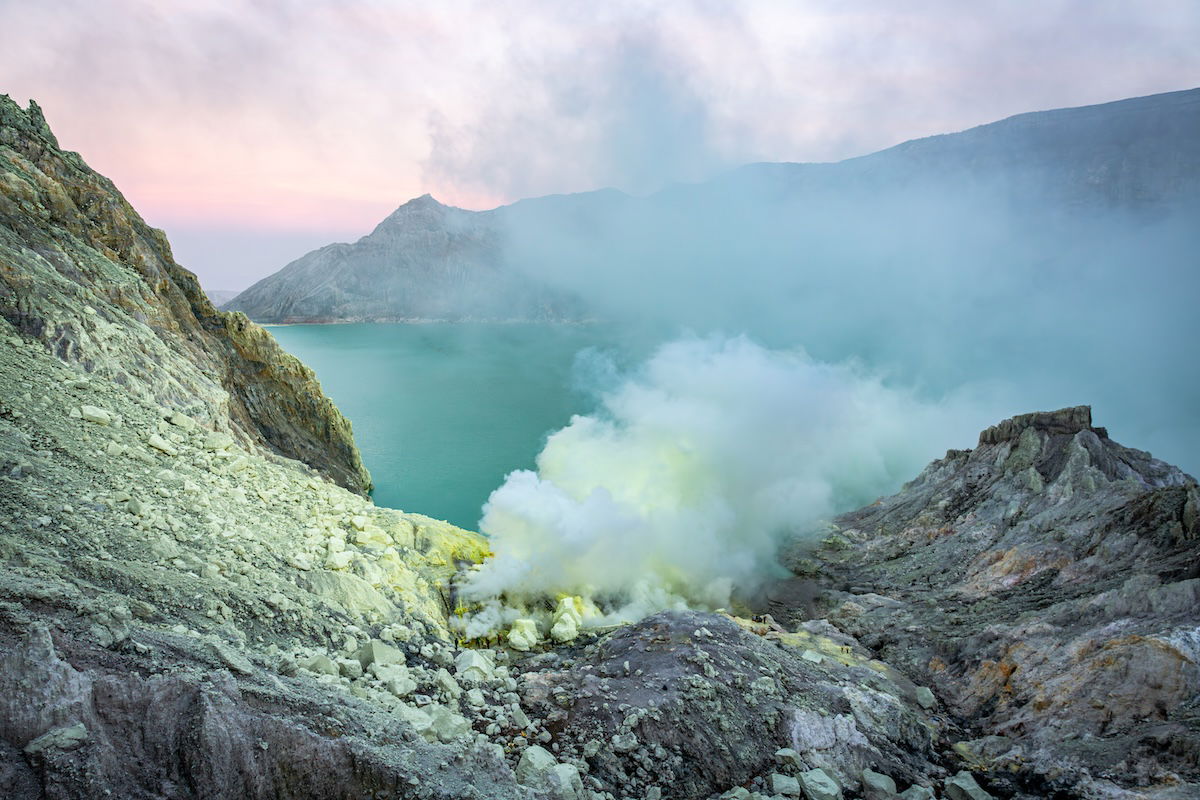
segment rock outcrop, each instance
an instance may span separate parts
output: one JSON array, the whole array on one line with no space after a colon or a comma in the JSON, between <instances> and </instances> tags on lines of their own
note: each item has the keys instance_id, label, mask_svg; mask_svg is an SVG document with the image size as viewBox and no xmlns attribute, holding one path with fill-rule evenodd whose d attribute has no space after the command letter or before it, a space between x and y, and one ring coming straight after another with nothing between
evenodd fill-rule
<instances>
[{"instance_id":1,"label":"rock outcrop","mask_svg":"<svg viewBox=\"0 0 1200 800\"><path fill-rule=\"evenodd\" d=\"M1200 601L1200 490L1193 478L1143 452L1121 446L1092 424L1090 408L1080 407L1014 417L982 432L976 449L949 452L896 495L839 518L819 549L794 554L793 567L816 583L834 587L815 603L816 611L898 670L934 690L928 700L970 730L970 739L959 746L964 756L993 771L992 784L1058 796L1142 796L1142 790L1172 797L1200 791L1200 629L1196 610ZM806 614L778 603L771 610L796 622Z\"/></svg>"},{"instance_id":2,"label":"rock outcrop","mask_svg":"<svg viewBox=\"0 0 1200 800\"><path fill-rule=\"evenodd\" d=\"M77 154L61 150L35 102L26 110L0 95L0 313L27 341L36 341L59 358L79 365L90 377L123 385L143 398L188 415L213 428L226 431L241 443L260 446L310 465L348 488L365 493L372 485L352 439L350 424L323 394L312 372L277 346L273 338L241 315L216 312L192 274L175 263L164 233L147 225L110 182L90 169Z\"/></svg>"}]
</instances>

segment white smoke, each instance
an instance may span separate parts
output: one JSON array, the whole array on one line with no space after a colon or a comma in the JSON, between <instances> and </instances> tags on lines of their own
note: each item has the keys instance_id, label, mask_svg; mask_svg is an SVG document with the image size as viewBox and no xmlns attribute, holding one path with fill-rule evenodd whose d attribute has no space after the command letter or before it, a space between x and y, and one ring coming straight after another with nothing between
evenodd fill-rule
<instances>
[{"instance_id":1,"label":"white smoke","mask_svg":"<svg viewBox=\"0 0 1200 800\"><path fill-rule=\"evenodd\" d=\"M684 604L712 608L728 605L734 589L749 589L773 572L781 536L897 488L949 443L960 443L989 417L968 411L966 403L929 403L854 366L818 363L800 351L767 350L745 338L689 338L662 346L637 372L602 397L598 413L574 417L568 426L550 436L537 461L537 472L513 471L486 503L480 529L490 537L495 556L467 581L463 595L476 601L503 596L511 603L560 592L594 598L626 618Z\"/></svg>"}]
</instances>

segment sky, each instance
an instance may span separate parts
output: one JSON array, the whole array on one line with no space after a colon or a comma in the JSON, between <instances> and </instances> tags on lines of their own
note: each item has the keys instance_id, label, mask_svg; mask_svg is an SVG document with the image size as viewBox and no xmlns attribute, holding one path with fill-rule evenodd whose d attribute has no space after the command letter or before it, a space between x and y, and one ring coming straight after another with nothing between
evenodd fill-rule
<instances>
[{"instance_id":1,"label":"sky","mask_svg":"<svg viewBox=\"0 0 1200 800\"><path fill-rule=\"evenodd\" d=\"M645 194L673 182L701 180L740 164L758 161L829 161L867 153L907 139L971 127L1021 112L1099 102L1200 86L1200 4L1192 0L939 0L630 2L306 0L0 0L0 90L20 102L37 99L63 146L80 152L94 168L112 178L148 222L167 231L178 259L212 289L241 289L322 243L356 239L406 200L427 192L447 203L480 210L525 197L609 187Z\"/></svg>"}]
</instances>

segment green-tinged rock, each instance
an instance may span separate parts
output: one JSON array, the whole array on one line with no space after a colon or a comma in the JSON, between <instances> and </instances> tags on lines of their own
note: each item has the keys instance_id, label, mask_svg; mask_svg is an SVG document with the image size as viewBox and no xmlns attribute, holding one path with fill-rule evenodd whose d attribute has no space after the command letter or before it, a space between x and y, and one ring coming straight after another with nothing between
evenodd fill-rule
<instances>
[{"instance_id":1,"label":"green-tinged rock","mask_svg":"<svg viewBox=\"0 0 1200 800\"><path fill-rule=\"evenodd\" d=\"M394 612L392 605L381 593L364 580L352 574L325 570L316 570L303 574L301 578L302 584L312 593L340 605L350 613L360 615L377 615L384 618L390 618Z\"/></svg>"},{"instance_id":2,"label":"green-tinged rock","mask_svg":"<svg viewBox=\"0 0 1200 800\"><path fill-rule=\"evenodd\" d=\"M78 747L88 740L88 733L86 728L81 722L73 725L56 728L45 733L29 742L23 749L25 753L30 755L52 749L63 750L71 750Z\"/></svg>"},{"instance_id":3,"label":"green-tinged rock","mask_svg":"<svg viewBox=\"0 0 1200 800\"><path fill-rule=\"evenodd\" d=\"M895 781L887 775L866 768L862 771L863 793L868 800L890 800L897 795L897 787Z\"/></svg>"},{"instance_id":4,"label":"green-tinged rock","mask_svg":"<svg viewBox=\"0 0 1200 800\"><path fill-rule=\"evenodd\" d=\"M544 773L552 769L557 763L556 758L548 751L538 745L531 745L525 749L519 761L515 772L518 782L528 786L535 786L539 784Z\"/></svg>"},{"instance_id":5,"label":"green-tinged rock","mask_svg":"<svg viewBox=\"0 0 1200 800\"><path fill-rule=\"evenodd\" d=\"M795 778L778 773L772 773L769 778L769 782L772 792L776 795L795 796L799 796L801 792L800 782Z\"/></svg>"},{"instance_id":6,"label":"green-tinged rock","mask_svg":"<svg viewBox=\"0 0 1200 800\"><path fill-rule=\"evenodd\" d=\"M819 768L800 773L797 778L805 797L809 800L841 800L842 796L840 785L824 770Z\"/></svg>"},{"instance_id":7,"label":"green-tinged rock","mask_svg":"<svg viewBox=\"0 0 1200 800\"><path fill-rule=\"evenodd\" d=\"M100 425L110 425L112 421L112 415L107 410L91 405L82 405L79 410L82 419Z\"/></svg>"},{"instance_id":8,"label":"green-tinged rock","mask_svg":"<svg viewBox=\"0 0 1200 800\"><path fill-rule=\"evenodd\" d=\"M398 704L393 713L408 723L417 734L428 740L437 739L437 734L433 730L434 721L432 716L424 710L404 704Z\"/></svg>"},{"instance_id":9,"label":"green-tinged rock","mask_svg":"<svg viewBox=\"0 0 1200 800\"><path fill-rule=\"evenodd\" d=\"M461 715L444 706L439 705L434 708L431 716L432 720L432 725L431 729L436 738L443 743L448 743L461 736L465 735L471 731L471 723Z\"/></svg>"},{"instance_id":10,"label":"green-tinged rock","mask_svg":"<svg viewBox=\"0 0 1200 800\"><path fill-rule=\"evenodd\" d=\"M340 671L336 663L325 654L317 654L306 659L302 660L299 664L301 668L314 673L327 675L338 676Z\"/></svg>"},{"instance_id":11,"label":"green-tinged rock","mask_svg":"<svg viewBox=\"0 0 1200 800\"><path fill-rule=\"evenodd\" d=\"M980 787L970 772L963 770L944 782L944 793L949 800L993 800L993 796Z\"/></svg>"}]
</instances>

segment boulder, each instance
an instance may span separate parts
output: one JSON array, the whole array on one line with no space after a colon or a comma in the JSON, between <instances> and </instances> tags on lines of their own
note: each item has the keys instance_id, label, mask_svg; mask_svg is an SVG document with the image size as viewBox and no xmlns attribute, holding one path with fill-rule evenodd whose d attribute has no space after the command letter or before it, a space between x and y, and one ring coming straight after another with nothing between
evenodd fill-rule
<instances>
[{"instance_id":1,"label":"boulder","mask_svg":"<svg viewBox=\"0 0 1200 800\"><path fill-rule=\"evenodd\" d=\"M819 768L801 773L796 777L805 797L809 800L841 800L842 796L840 785L824 770Z\"/></svg>"},{"instance_id":2,"label":"boulder","mask_svg":"<svg viewBox=\"0 0 1200 800\"><path fill-rule=\"evenodd\" d=\"M158 434L151 434L147 439L147 445L152 448L169 456L177 456L179 451L175 446Z\"/></svg>"},{"instance_id":3,"label":"boulder","mask_svg":"<svg viewBox=\"0 0 1200 800\"><path fill-rule=\"evenodd\" d=\"M336 603L350 613L360 615L376 615L387 618L394 614L394 609L391 604L381 593L364 580L352 574L327 570L315 570L301 575L302 584L312 593Z\"/></svg>"},{"instance_id":4,"label":"boulder","mask_svg":"<svg viewBox=\"0 0 1200 800\"><path fill-rule=\"evenodd\" d=\"M81 723L70 725L53 729L30 741L23 749L25 753L30 755L51 749L66 750L75 749L88 740L88 733L86 727Z\"/></svg>"},{"instance_id":5,"label":"boulder","mask_svg":"<svg viewBox=\"0 0 1200 800\"><path fill-rule=\"evenodd\" d=\"M514 620L507 638L510 647L519 651L527 651L538 644L541 640L535 620L527 618L522 618Z\"/></svg>"},{"instance_id":6,"label":"boulder","mask_svg":"<svg viewBox=\"0 0 1200 800\"><path fill-rule=\"evenodd\" d=\"M79 410L82 419L100 425L110 425L112 422L112 415L105 409L90 405L82 405Z\"/></svg>"},{"instance_id":7,"label":"boulder","mask_svg":"<svg viewBox=\"0 0 1200 800\"><path fill-rule=\"evenodd\" d=\"M519 783L544 792L556 800L581 800L586 797L577 767L571 765L558 763L553 755L539 745L533 745L526 748L516 768L516 776Z\"/></svg>"},{"instance_id":8,"label":"boulder","mask_svg":"<svg viewBox=\"0 0 1200 800\"><path fill-rule=\"evenodd\" d=\"M398 664L402 665L407 662L404 653L397 648L379 640L370 640L357 651L356 656L361 666L364 670L368 669L373 665L385 666Z\"/></svg>"},{"instance_id":9,"label":"boulder","mask_svg":"<svg viewBox=\"0 0 1200 800\"><path fill-rule=\"evenodd\" d=\"M897 787L895 782L891 777L864 767L862 772L863 794L867 800L890 800L897 796Z\"/></svg>"},{"instance_id":10,"label":"boulder","mask_svg":"<svg viewBox=\"0 0 1200 800\"><path fill-rule=\"evenodd\" d=\"M944 795L951 800L993 800L993 796L980 787L970 772L963 770L944 782Z\"/></svg>"},{"instance_id":11,"label":"boulder","mask_svg":"<svg viewBox=\"0 0 1200 800\"><path fill-rule=\"evenodd\" d=\"M800 782L795 778L778 773L774 773L770 775L769 782L773 794L797 797L801 794Z\"/></svg>"},{"instance_id":12,"label":"boulder","mask_svg":"<svg viewBox=\"0 0 1200 800\"><path fill-rule=\"evenodd\" d=\"M516 770L517 781L528 786L536 786L540 781L543 774L552 769L557 764L557 760L550 752L539 746L533 745L526 748L519 761Z\"/></svg>"},{"instance_id":13,"label":"boulder","mask_svg":"<svg viewBox=\"0 0 1200 800\"><path fill-rule=\"evenodd\" d=\"M455 660L455 672L459 679L480 682L484 682L492 679L496 671L489 652L480 650L467 649L462 651Z\"/></svg>"}]
</instances>

